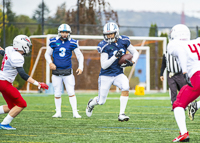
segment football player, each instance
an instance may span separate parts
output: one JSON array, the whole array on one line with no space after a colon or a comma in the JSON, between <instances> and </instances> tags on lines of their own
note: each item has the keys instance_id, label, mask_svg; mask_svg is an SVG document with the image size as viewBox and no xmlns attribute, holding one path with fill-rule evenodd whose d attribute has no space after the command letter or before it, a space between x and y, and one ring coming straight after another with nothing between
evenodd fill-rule
<instances>
[{"instance_id":1,"label":"football player","mask_svg":"<svg viewBox=\"0 0 200 143\"><path fill-rule=\"evenodd\" d=\"M0 74L0 91L2 94L4 98L8 105L4 105L0 106L0 114L8 113L8 114L1 123L0 125L0 129L11 130L17 130L8 124L12 123L11 122L27 105L26 101L23 98L20 93L16 88L12 86L13 81L14 81L17 74L18 74L25 80L35 85L39 88L43 88L48 89L48 86L44 83L40 83L35 80L25 73L24 68L23 70L24 59L23 55L25 55L29 53L30 46L32 45L30 39L25 35L19 35L14 38L13 42L13 46L10 46L4 49L0 47L0 54L4 57L2 61L1 69Z\"/></svg>"},{"instance_id":2,"label":"football player","mask_svg":"<svg viewBox=\"0 0 200 143\"><path fill-rule=\"evenodd\" d=\"M173 104L174 114L177 124L180 130L180 135L173 140L173 142L184 142L189 141L189 134L186 127L185 114L184 110L190 102L194 101L200 94L200 63L200 38L194 39L195 40L190 40L190 31L188 27L182 24L179 24L174 26L171 30L170 39L171 40L169 43L167 47L168 52L173 55L177 57L183 72L187 85L183 86L178 95L176 100Z\"/></svg>"},{"instance_id":3,"label":"football player","mask_svg":"<svg viewBox=\"0 0 200 143\"><path fill-rule=\"evenodd\" d=\"M75 82L75 81L72 68L72 64L71 60L72 52L74 52L78 60L79 64L78 68L76 71L77 75L78 75L82 74L83 68L83 64L84 60L83 55L78 47L79 47L78 42L79 41L70 38L70 33L72 32L70 26L67 24L63 24L58 27L58 36L49 40L49 45L45 54L45 57L52 71L52 82L54 89L56 112L52 117L61 117L61 100L62 88L63 82L64 82L67 92L69 96L69 100L73 111L73 117L76 118L80 118L82 117L78 114L77 107L77 101L74 90ZM51 55L53 55L53 62L51 59Z\"/></svg>"},{"instance_id":4,"label":"football player","mask_svg":"<svg viewBox=\"0 0 200 143\"><path fill-rule=\"evenodd\" d=\"M128 100L129 94L129 82L128 78L124 75L123 71L123 67L129 66L133 66L133 65L136 61L138 58L139 54L135 48L131 44L129 37L125 36L120 36L119 33L119 29L117 24L112 22L108 22L103 28L103 32L104 40L101 41L98 45L97 49L100 54L101 69L98 80L99 91L98 96L93 99L90 99L87 106L86 110L86 114L89 118L92 114L95 105L101 105L105 104L108 93L111 86L111 85L115 85L121 89L120 106L120 110L118 118L119 121L128 121L129 117L125 115L125 111ZM127 50L133 55L133 57L132 61L128 61L125 65L121 66L118 64L120 57L125 54Z\"/></svg>"}]
</instances>

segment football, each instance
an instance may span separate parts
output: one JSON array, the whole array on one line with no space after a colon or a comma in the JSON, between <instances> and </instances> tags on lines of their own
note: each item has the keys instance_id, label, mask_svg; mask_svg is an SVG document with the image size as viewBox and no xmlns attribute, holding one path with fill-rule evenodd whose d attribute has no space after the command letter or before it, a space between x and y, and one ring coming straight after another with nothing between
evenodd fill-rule
<instances>
[{"instance_id":1,"label":"football","mask_svg":"<svg viewBox=\"0 0 200 143\"><path fill-rule=\"evenodd\" d=\"M118 64L119 62L120 65L125 64L126 64L126 59L130 61L132 61L133 56L130 54L124 54L119 60Z\"/></svg>"}]
</instances>

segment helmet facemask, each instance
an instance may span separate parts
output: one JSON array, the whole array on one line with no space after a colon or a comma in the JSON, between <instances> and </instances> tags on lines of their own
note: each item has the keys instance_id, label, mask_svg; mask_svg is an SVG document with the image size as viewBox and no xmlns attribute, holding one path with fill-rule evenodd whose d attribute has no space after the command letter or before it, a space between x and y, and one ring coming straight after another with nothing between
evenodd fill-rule
<instances>
[{"instance_id":1,"label":"helmet facemask","mask_svg":"<svg viewBox=\"0 0 200 143\"><path fill-rule=\"evenodd\" d=\"M103 28L103 31L104 41L108 42L109 44L118 40L119 38L119 29L116 23L112 22L108 22L110 23L106 23ZM106 36L110 34L114 34L114 37L113 38L109 38Z\"/></svg>"},{"instance_id":2,"label":"helmet facemask","mask_svg":"<svg viewBox=\"0 0 200 143\"><path fill-rule=\"evenodd\" d=\"M111 43L117 41L119 37L119 33L117 32L113 32L115 33L109 33L103 34L104 38L105 41L109 43ZM113 38L109 38L106 36L110 34L114 34L114 37Z\"/></svg>"},{"instance_id":3,"label":"helmet facemask","mask_svg":"<svg viewBox=\"0 0 200 143\"><path fill-rule=\"evenodd\" d=\"M59 38L60 38L65 41L69 40L70 38L70 34L72 33L71 28L68 24L61 24L58 28L58 34ZM66 38L62 37L61 32L67 32L68 34L68 36Z\"/></svg>"}]
</instances>

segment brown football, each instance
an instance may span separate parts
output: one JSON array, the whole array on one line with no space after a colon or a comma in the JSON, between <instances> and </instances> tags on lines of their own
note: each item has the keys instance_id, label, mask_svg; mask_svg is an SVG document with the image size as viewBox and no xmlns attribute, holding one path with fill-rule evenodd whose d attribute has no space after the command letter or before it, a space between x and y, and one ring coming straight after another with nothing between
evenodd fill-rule
<instances>
[{"instance_id":1,"label":"brown football","mask_svg":"<svg viewBox=\"0 0 200 143\"><path fill-rule=\"evenodd\" d=\"M132 61L133 56L130 54L126 54L124 55L120 58L118 63L120 64L120 65L124 63L125 65L126 61L125 59L126 59L130 61Z\"/></svg>"}]
</instances>

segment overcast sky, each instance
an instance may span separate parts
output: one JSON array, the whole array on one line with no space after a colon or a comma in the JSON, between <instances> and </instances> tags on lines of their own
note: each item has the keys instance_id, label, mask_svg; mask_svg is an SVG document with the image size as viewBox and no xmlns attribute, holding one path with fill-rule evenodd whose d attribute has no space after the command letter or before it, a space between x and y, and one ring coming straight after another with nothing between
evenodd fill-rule
<instances>
[{"instance_id":1,"label":"overcast sky","mask_svg":"<svg viewBox=\"0 0 200 143\"><path fill-rule=\"evenodd\" d=\"M200 0L105 0L105 1L110 3L113 10L127 10L142 11L161 12L174 12L181 13L184 3L184 10L186 15L200 18ZM18 15L22 14L27 15L32 17L33 13L33 12L42 1L43 0L12 0L12 10ZM51 12L49 15L54 15L58 5L59 7L62 3L66 2L66 8L68 9L74 7L75 9L77 0L44 0L44 1L48 7ZM3 0L1 0L1 5L2 3Z\"/></svg>"}]
</instances>

